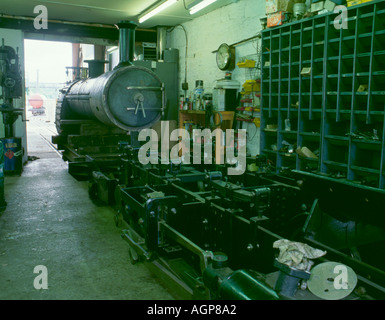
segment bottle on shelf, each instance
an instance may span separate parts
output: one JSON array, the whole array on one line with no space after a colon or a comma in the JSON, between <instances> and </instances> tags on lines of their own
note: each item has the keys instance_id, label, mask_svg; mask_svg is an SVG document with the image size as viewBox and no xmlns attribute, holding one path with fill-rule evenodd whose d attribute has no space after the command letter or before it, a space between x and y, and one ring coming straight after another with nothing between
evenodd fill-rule
<instances>
[{"instance_id":1,"label":"bottle on shelf","mask_svg":"<svg viewBox=\"0 0 385 320\"><path fill-rule=\"evenodd\" d=\"M184 110L184 102L185 104L184 99L184 95L180 95L179 100L179 108L180 110Z\"/></svg>"},{"instance_id":2,"label":"bottle on shelf","mask_svg":"<svg viewBox=\"0 0 385 320\"><path fill-rule=\"evenodd\" d=\"M194 105L194 110L201 110L202 108L202 99L204 91L203 82L203 80L196 80L196 86L194 90L194 99L193 97Z\"/></svg>"},{"instance_id":3,"label":"bottle on shelf","mask_svg":"<svg viewBox=\"0 0 385 320\"><path fill-rule=\"evenodd\" d=\"M186 98L184 102L183 109L183 110L187 111L185 110L189 110L189 98Z\"/></svg>"}]
</instances>

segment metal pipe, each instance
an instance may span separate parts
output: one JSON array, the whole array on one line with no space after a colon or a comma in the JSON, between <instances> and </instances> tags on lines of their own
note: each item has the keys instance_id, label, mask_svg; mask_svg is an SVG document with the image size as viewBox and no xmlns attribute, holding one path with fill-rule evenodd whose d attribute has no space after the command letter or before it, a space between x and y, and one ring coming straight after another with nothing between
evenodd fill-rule
<instances>
[{"instance_id":1,"label":"metal pipe","mask_svg":"<svg viewBox=\"0 0 385 320\"><path fill-rule=\"evenodd\" d=\"M167 36L166 29L165 27L158 27L157 30L157 60L164 60L164 51L166 47L166 40Z\"/></svg>"},{"instance_id":2,"label":"metal pipe","mask_svg":"<svg viewBox=\"0 0 385 320\"><path fill-rule=\"evenodd\" d=\"M137 24L131 21L122 21L117 24L117 26L119 29L119 53L120 61L117 67L127 66L131 66L134 58L135 42L135 31Z\"/></svg>"}]
</instances>

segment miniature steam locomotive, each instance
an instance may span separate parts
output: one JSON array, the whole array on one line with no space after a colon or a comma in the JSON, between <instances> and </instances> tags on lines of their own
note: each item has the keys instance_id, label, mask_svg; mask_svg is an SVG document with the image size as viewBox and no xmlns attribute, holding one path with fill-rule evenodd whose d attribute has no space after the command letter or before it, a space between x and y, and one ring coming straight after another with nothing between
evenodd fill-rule
<instances>
[{"instance_id":1,"label":"miniature steam locomotive","mask_svg":"<svg viewBox=\"0 0 385 320\"><path fill-rule=\"evenodd\" d=\"M136 25L132 23L122 22L118 24L120 32L120 64L113 70L106 73L100 67L105 62L90 61L89 72L91 77L87 79L74 81L61 91L57 107L56 123L58 132L65 131L64 127L73 120L84 119L96 120L108 126L116 127L126 131L135 131L152 126L159 120L164 110L164 88L162 82L155 73L148 69L132 65L133 51L129 49L135 45L134 35ZM130 41L131 45L127 47Z\"/></svg>"}]
</instances>

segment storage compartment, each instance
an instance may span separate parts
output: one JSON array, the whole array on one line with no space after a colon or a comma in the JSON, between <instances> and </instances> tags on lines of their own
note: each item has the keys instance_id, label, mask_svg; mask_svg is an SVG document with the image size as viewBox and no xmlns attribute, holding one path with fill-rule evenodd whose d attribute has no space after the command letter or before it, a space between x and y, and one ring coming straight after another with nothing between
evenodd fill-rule
<instances>
[{"instance_id":1,"label":"storage compartment","mask_svg":"<svg viewBox=\"0 0 385 320\"><path fill-rule=\"evenodd\" d=\"M333 22L334 15L316 16L280 27L264 30L262 34L262 43L272 40L275 47L285 49L273 51L262 57L266 61L281 61L280 67L270 67L268 73L264 70L262 78L271 80L271 86L264 85L263 106L268 112L262 112L262 123L279 125L274 132L261 134L263 144L268 151L269 157L275 159L277 173L281 170L294 169L317 173L338 179L344 179L354 182L380 188L385 188L385 147L384 143L385 95L385 9L385 2L368 3L359 7L348 9L348 29L335 29ZM287 146L306 147L318 157L307 157L301 152L296 153L288 152Z\"/></svg>"}]
</instances>

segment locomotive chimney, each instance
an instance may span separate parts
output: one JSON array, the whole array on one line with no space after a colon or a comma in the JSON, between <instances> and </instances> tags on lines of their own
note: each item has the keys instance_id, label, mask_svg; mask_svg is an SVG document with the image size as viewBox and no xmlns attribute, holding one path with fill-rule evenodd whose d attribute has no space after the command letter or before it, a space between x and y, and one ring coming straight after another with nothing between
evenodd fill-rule
<instances>
[{"instance_id":1,"label":"locomotive chimney","mask_svg":"<svg viewBox=\"0 0 385 320\"><path fill-rule=\"evenodd\" d=\"M104 67L105 64L110 62L103 60L86 60L83 62L88 63L89 78L95 78L101 75L105 72Z\"/></svg>"},{"instance_id":2,"label":"locomotive chimney","mask_svg":"<svg viewBox=\"0 0 385 320\"><path fill-rule=\"evenodd\" d=\"M117 26L119 29L119 57L120 61L117 67L129 66L133 65L134 54L135 46L135 31L137 24L131 21L122 21L117 24Z\"/></svg>"}]
</instances>

